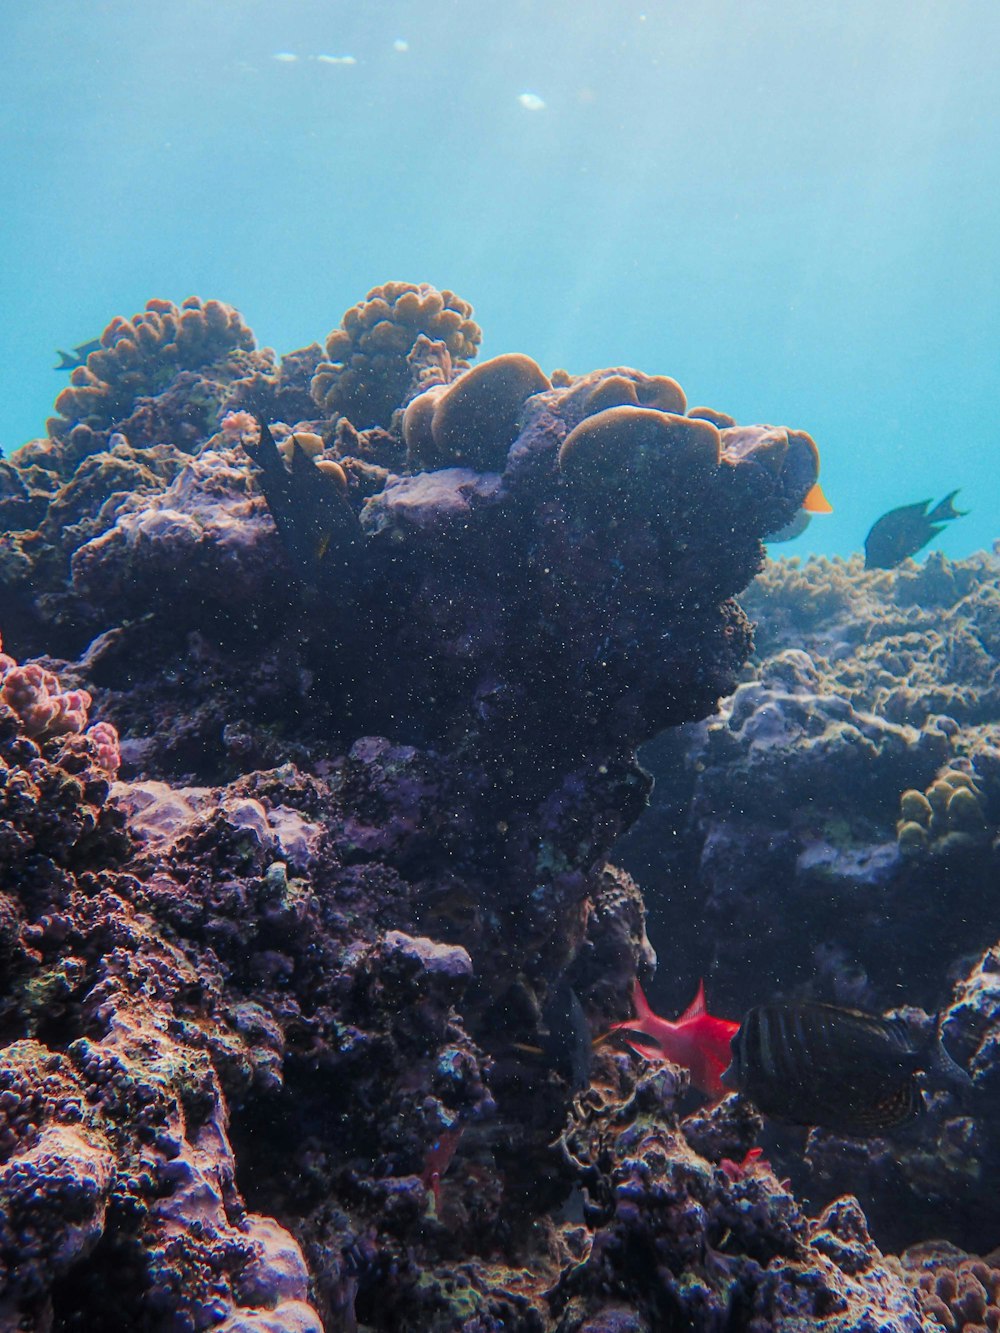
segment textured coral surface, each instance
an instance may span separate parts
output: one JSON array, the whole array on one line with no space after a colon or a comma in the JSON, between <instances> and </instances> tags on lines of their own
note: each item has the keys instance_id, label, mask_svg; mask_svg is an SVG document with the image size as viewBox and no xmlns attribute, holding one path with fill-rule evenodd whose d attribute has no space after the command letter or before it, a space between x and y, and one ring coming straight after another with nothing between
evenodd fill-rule
<instances>
[{"instance_id":1,"label":"textured coral surface","mask_svg":"<svg viewBox=\"0 0 1000 1333\"><path fill-rule=\"evenodd\" d=\"M898 1008L928 1034L938 1013L948 1049L974 1077L971 1091L932 1087L929 1114L891 1139L852 1143L813 1131L802 1170L803 1133L788 1131L783 1169L819 1200L848 1188L860 1195L880 1240L897 1246L942 1234L976 1251L991 1249L998 1220L994 1186L1000 1159L997 1056L1000 847L1000 551L950 563L938 554L892 571L864 571L860 560L771 561L744 600L758 621L757 656L717 717L668 733L644 752L657 780L652 807L617 851L645 886L653 939L668 938L660 977L671 981L663 1003L681 1002L693 978L706 973L710 993L735 1012L778 995L835 1001L877 1012Z\"/></svg>"},{"instance_id":2,"label":"textured coral surface","mask_svg":"<svg viewBox=\"0 0 1000 1333\"><path fill-rule=\"evenodd\" d=\"M672 378L616 367L575 379L508 356L467 368L480 339L467 302L424 286L390 283L355 306L327 341L282 359L256 351L239 315L216 302L151 303L146 316L113 323L50 428L0 468L0 593L6 641L0 676L0 1326L20 1329L457 1330L918 1329L922 1286L883 1256L850 1196L811 1210L751 1151L761 1122L738 1098L700 1109L684 1073L590 1041L627 1012L636 969L653 961L638 886L606 859L649 795L634 748L663 730L703 720L739 682L752 642L737 596L762 565L761 536L791 519L817 477L818 452L807 434L693 410ZM951 751L948 730L909 715L856 728L896 788L886 807L893 850L902 791L926 791ZM797 658L764 689L822 691ZM991 776L977 768L975 789L988 822ZM277 444L267 472L254 412ZM743 695L746 726L767 700Z\"/></svg>"}]
</instances>

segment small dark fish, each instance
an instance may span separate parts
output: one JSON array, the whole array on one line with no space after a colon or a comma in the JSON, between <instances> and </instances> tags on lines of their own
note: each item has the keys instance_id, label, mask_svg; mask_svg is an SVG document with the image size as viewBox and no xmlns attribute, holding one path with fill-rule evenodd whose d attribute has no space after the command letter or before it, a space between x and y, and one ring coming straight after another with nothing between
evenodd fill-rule
<instances>
[{"instance_id":1,"label":"small dark fish","mask_svg":"<svg viewBox=\"0 0 1000 1333\"><path fill-rule=\"evenodd\" d=\"M916 553L943 530L944 524L969 512L956 510L952 502L958 493L956 489L950 493L928 513L929 500L893 509L880 517L871 528L865 540L865 569L891 569Z\"/></svg>"},{"instance_id":2,"label":"small dark fish","mask_svg":"<svg viewBox=\"0 0 1000 1333\"><path fill-rule=\"evenodd\" d=\"M57 348L57 354L60 359L54 369L58 371L70 371L84 365L90 353L102 347L101 339L95 339L75 347L71 354Z\"/></svg>"},{"instance_id":3,"label":"small dark fish","mask_svg":"<svg viewBox=\"0 0 1000 1333\"><path fill-rule=\"evenodd\" d=\"M577 1092L588 1086L591 1078L593 1040L583 1007L575 991L563 975L552 985L538 1018L536 1033L537 1042L511 1041L509 1046L521 1054L541 1059L569 1084L571 1092Z\"/></svg>"},{"instance_id":4,"label":"small dark fish","mask_svg":"<svg viewBox=\"0 0 1000 1333\"><path fill-rule=\"evenodd\" d=\"M575 989L562 977L552 989L542 1009L542 1048L548 1061L567 1082L573 1092L586 1088L590 1082L592 1058L592 1037L582 1005Z\"/></svg>"},{"instance_id":5,"label":"small dark fish","mask_svg":"<svg viewBox=\"0 0 1000 1333\"><path fill-rule=\"evenodd\" d=\"M921 1044L904 1020L879 1017L820 1003L772 1003L750 1009L732 1040L732 1062L722 1077L724 1083L747 1097L763 1114L789 1123L823 1127L846 1135L869 1136L906 1123L924 1108L918 1073L928 1072L953 1085L970 1085L968 1075L947 1055L936 1032L932 1041Z\"/></svg>"},{"instance_id":6,"label":"small dark fish","mask_svg":"<svg viewBox=\"0 0 1000 1333\"><path fill-rule=\"evenodd\" d=\"M260 484L284 546L304 578L313 578L320 572L333 576L347 573L360 559L363 541L361 526L346 496L343 484L321 468L298 443L294 443L290 468L286 467L267 424L257 415L260 434L257 444L242 444L259 471Z\"/></svg>"}]
</instances>

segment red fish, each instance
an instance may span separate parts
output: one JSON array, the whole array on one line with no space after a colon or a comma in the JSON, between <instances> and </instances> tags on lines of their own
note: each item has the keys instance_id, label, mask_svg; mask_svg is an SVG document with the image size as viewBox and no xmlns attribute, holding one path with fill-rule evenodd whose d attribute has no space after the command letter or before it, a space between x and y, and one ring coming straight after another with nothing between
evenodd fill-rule
<instances>
[{"instance_id":1,"label":"red fish","mask_svg":"<svg viewBox=\"0 0 1000 1333\"><path fill-rule=\"evenodd\" d=\"M448 1169L454 1156L464 1127L457 1125L443 1131L440 1137L426 1154L421 1180L425 1190L433 1196L436 1214L440 1212L441 1200L441 1179Z\"/></svg>"},{"instance_id":2,"label":"red fish","mask_svg":"<svg viewBox=\"0 0 1000 1333\"><path fill-rule=\"evenodd\" d=\"M721 1082L722 1071L731 1063L730 1043L740 1024L712 1016L706 1011L704 985L701 981L695 998L677 1021L671 1021L660 1017L653 1012L636 978L633 990L635 1018L614 1024L611 1030L632 1030L649 1038L648 1043L627 1038L633 1050L649 1060L666 1060L689 1069L693 1086L705 1095L717 1100L728 1092Z\"/></svg>"}]
</instances>

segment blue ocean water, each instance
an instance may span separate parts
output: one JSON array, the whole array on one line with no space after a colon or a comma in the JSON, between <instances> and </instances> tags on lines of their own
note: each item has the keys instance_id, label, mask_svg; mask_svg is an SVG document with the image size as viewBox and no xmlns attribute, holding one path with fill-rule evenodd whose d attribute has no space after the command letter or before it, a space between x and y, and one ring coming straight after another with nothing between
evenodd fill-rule
<instances>
[{"instance_id":1,"label":"blue ocean water","mask_svg":"<svg viewBox=\"0 0 1000 1333\"><path fill-rule=\"evenodd\" d=\"M53 372L54 350L96 337L114 314L132 315L150 297L216 296L239 307L262 343L284 352L323 337L373 284L395 278L450 287L472 302L485 332L484 355L516 349L576 373L616 363L677 377L690 397L750 422L773 421L808 429L821 445L823 486L836 508L784 552L851 553L884 509L954 490L971 510L936 543L958 557L1000 536L996 427L1000 121L995 85L1000 9L994 0L712 0L634 4L627 0L350 0L170 0L37 0L5 11L0 88L0 304L0 443L7 452L39 433L64 378Z\"/></svg>"}]
</instances>

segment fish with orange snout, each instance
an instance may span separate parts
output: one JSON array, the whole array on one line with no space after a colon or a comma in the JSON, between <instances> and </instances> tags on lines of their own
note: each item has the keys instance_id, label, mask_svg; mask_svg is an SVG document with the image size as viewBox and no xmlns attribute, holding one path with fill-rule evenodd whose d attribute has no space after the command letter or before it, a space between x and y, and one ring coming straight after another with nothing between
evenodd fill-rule
<instances>
[{"instance_id":1,"label":"fish with orange snout","mask_svg":"<svg viewBox=\"0 0 1000 1333\"><path fill-rule=\"evenodd\" d=\"M765 544L772 544L790 541L799 536L805 531L814 515L819 514L829 514L833 512L833 508L822 489L817 481L806 495L801 507L791 520L778 530L764 537Z\"/></svg>"},{"instance_id":2,"label":"fish with orange snout","mask_svg":"<svg viewBox=\"0 0 1000 1333\"><path fill-rule=\"evenodd\" d=\"M633 985L633 1004L636 1017L613 1024L609 1032L638 1033L645 1041L626 1034L626 1039L633 1050L648 1060L665 1060L688 1069L694 1089L714 1100L719 1100L729 1092L720 1077L731 1061L731 1041L741 1024L708 1014L705 1000L704 983L700 982L695 998L678 1019L673 1021L661 1017L653 1012L637 978Z\"/></svg>"}]
</instances>

